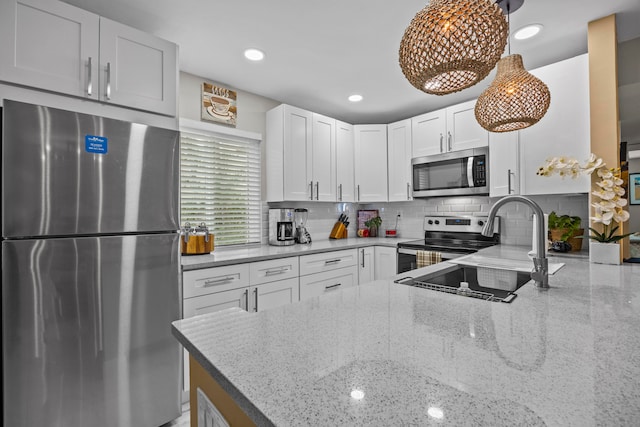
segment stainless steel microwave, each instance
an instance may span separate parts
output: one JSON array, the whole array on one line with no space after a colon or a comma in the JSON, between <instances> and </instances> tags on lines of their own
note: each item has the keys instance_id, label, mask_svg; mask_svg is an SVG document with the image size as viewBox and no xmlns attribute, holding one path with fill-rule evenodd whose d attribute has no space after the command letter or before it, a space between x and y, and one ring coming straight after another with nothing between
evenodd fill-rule
<instances>
[{"instance_id":1,"label":"stainless steel microwave","mask_svg":"<svg viewBox=\"0 0 640 427\"><path fill-rule=\"evenodd\" d=\"M413 198L419 198L445 196L472 195L489 195L489 180L488 159L489 151L488 147L476 148L416 158L412 159Z\"/></svg>"}]
</instances>

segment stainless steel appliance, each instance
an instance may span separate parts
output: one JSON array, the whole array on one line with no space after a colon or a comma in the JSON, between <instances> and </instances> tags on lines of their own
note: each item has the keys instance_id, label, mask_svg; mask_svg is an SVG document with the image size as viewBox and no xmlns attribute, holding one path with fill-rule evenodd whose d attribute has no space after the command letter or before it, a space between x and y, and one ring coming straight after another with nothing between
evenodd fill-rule
<instances>
[{"instance_id":1,"label":"stainless steel appliance","mask_svg":"<svg viewBox=\"0 0 640 427\"><path fill-rule=\"evenodd\" d=\"M294 217L294 209L290 208L278 208L276 209L269 209L269 239L268 241L270 245L281 246L291 245L295 244L295 231L293 219Z\"/></svg>"},{"instance_id":2,"label":"stainless steel appliance","mask_svg":"<svg viewBox=\"0 0 640 427\"><path fill-rule=\"evenodd\" d=\"M181 349L170 333L170 322L180 318L180 303L178 211L179 201L179 134L174 131L6 100L2 112L2 303L3 425L73 427L142 426L155 427L178 417L181 412Z\"/></svg>"},{"instance_id":3,"label":"stainless steel appliance","mask_svg":"<svg viewBox=\"0 0 640 427\"><path fill-rule=\"evenodd\" d=\"M425 216L423 226L425 238L413 241L398 243L397 256L397 274L418 268L416 261L418 251L430 251L439 252L443 261L456 258L473 253L479 250L499 243L499 221L494 222L494 235L489 237L482 236L482 230L488 218L487 216Z\"/></svg>"},{"instance_id":4,"label":"stainless steel appliance","mask_svg":"<svg viewBox=\"0 0 640 427\"><path fill-rule=\"evenodd\" d=\"M417 158L412 159L413 198L419 198L441 196L470 195L484 195L489 194L488 147L476 148Z\"/></svg>"},{"instance_id":5,"label":"stainless steel appliance","mask_svg":"<svg viewBox=\"0 0 640 427\"><path fill-rule=\"evenodd\" d=\"M311 243L311 236L306 228L306 224L308 217L308 209L297 208L294 212L295 235L295 239L296 243L305 244Z\"/></svg>"}]
</instances>

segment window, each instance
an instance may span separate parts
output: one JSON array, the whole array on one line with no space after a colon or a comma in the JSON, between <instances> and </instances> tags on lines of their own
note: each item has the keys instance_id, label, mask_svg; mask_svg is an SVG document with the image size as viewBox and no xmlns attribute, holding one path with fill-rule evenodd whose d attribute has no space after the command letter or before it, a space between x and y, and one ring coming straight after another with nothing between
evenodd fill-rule
<instances>
[{"instance_id":1,"label":"window","mask_svg":"<svg viewBox=\"0 0 640 427\"><path fill-rule=\"evenodd\" d=\"M185 128L181 129L181 224L188 222L195 226L204 222L215 236L215 246L261 243L261 201L260 140L242 137L243 132L230 129L228 134L202 130L204 125L198 125L197 129Z\"/></svg>"}]
</instances>

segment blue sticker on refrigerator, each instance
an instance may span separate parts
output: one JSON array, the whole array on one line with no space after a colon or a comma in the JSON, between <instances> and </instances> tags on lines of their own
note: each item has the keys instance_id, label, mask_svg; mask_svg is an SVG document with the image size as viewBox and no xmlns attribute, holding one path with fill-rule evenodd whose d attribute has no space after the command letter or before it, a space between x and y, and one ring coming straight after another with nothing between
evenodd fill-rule
<instances>
[{"instance_id":1,"label":"blue sticker on refrigerator","mask_svg":"<svg viewBox=\"0 0 640 427\"><path fill-rule=\"evenodd\" d=\"M90 135L85 135L85 149L88 153L101 154L107 154L108 150L108 138L100 136Z\"/></svg>"}]
</instances>

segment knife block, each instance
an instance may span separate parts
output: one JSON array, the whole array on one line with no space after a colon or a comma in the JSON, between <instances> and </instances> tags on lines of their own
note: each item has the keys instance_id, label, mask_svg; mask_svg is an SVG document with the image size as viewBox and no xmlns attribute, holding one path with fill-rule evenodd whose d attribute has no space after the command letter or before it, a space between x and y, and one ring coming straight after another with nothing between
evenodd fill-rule
<instances>
[{"instance_id":1,"label":"knife block","mask_svg":"<svg viewBox=\"0 0 640 427\"><path fill-rule=\"evenodd\" d=\"M343 222L337 221L334 225L330 233L329 239L343 239L348 237L348 231Z\"/></svg>"}]
</instances>

